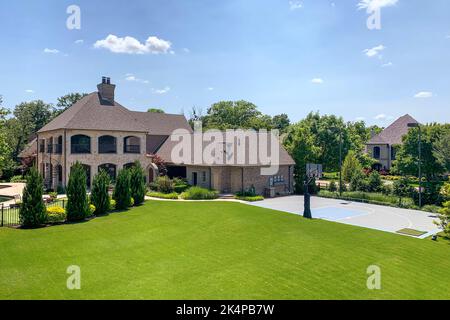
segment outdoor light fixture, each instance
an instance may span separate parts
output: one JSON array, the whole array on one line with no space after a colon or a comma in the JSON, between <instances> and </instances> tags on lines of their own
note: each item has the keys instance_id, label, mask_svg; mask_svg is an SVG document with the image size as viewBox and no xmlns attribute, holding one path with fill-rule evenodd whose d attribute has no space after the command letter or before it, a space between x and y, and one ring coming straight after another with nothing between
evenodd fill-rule
<instances>
[{"instance_id":1,"label":"outdoor light fixture","mask_svg":"<svg viewBox=\"0 0 450 320\"><path fill-rule=\"evenodd\" d=\"M421 154L422 150L421 145L422 144L421 139L421 127L419 123L409 123L406 125L410 128L418 128L419 134L418 148L419 158L418 169L419 167L419 206L421 209L422 205L422 181L421 158Z\"/></svg>"}]
</instances>

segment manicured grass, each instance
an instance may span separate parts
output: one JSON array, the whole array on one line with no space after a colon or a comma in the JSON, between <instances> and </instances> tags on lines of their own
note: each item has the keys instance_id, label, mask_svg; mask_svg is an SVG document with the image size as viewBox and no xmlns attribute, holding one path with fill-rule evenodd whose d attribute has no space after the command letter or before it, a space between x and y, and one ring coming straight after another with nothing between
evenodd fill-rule
<instances>
[{"instance_id":1,"label":"manicured grass","mask_svg":"<svg viewBox=\"0 0 450 320\"><path fill-rule=\"evenodd\" d=\"M0 299L119 299L354 299L450 299L450 245L319 220L308 221L298 216L231 202L177 202L149 201L143 206L83 223L33 230L0 229ZM71 265L81 266L81 290L69 291L66 287L66 268ZM382 289L373 291L366 289L367 269L371 264L381 267Z\"/></svg>"}]
</instances>

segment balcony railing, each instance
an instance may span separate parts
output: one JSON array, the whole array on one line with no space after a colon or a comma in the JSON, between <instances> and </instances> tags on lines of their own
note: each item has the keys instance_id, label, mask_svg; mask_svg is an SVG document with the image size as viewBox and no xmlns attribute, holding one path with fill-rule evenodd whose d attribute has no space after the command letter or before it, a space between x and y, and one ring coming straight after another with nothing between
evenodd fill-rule
<instances>
[{"instance_id":1,"label":"balcony railing","mask_svg":"<svg viewBox=\"0 0 450 320\"><path fill-rule=\"evenodd\" d=\"M125 145L124 148L124 153L134 153L139 154L140 152L140 145Z\"/></svg>"},{"instance_id":2,"label":"balcony railing","mask_svg":"<svg viewBox=\"0 0 450 320\"><path fill-rule=\"evenodd\" d=\"M91 153L91 149L89 144L72 144L71 147L71 153L74 154L87 154Z\"/></svg>"},{"instance_id":3,"label":"balcony railing","mask_svg":"<svg viewBox=\"0 0 450 320\"><path fill-rule=\"evenodd\" d=\"M99 154L112 154L117 153L117 145L115 144L100 144L99 147Z\"/></svg>"}]
</instances>

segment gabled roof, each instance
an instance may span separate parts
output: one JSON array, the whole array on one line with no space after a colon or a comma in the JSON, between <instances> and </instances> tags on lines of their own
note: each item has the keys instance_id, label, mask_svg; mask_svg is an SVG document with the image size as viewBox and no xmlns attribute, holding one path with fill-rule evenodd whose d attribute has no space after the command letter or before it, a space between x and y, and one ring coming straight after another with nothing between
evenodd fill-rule
<instances>
[{"instance_id":1,"label":"gabled roof","mask_svg":"<svg viewBox=\"0 0 450 320\"><path fill-rule=\"evenodd\" d=\"M384 144L395 145L402 144L402 137L407 134L409 129L408 126L409 123L417 123L419 122L408 114L407 114L396 120L396 121L386 128L380 133L371 138L367 144Z\"/></svg>"},{"instance_id":2,"label":"gabled roof","mask_svg":"<svg viewBox=\"0 0 450 320\"><path fill-rule=\"evenodd\" d=\"M194 158L193 154L194 150L194 138L191 139L191 151L190 162L186 163L173 163L171 155L173 148L181 142L176 141L172 141L170 136L156 153L160 157L166 162L169 163L179 165L197 165L210 166L210 164L203 163L199 164L194 164ZM261 163L258 156L257 163L250 163L250 159L249 155L250 149L250 144L246 142L245 147L245 164L237 164L236 158L234 158L235 164L215 164L212 166L246 166L250 167L255 166L264 166L265 164ZM293 159L284 148L280 142L279 147L279 154L278 165L295 165L295 161ZM235 145L234 150L229 150L229 146L223 143L223 149L219 147L217 148L221 154L217 155L219 159L226 159L226 156L233 152L236 154L238 149L238 145L236 142ZM208 145L212 142L203 142L203 151ZM268 139L268 144L269 156L271 152L270 145L270 139ZM257 144L257 148L259 148L259 144Z\"/></svg>"},{"instance_id":3,"label":"gabled roof","mask_svg":"<svg viewBox=\"0 0 450 320\"><path fill-rule=\"evenodd\" d=\"M170 135L173 130L180 128L191 130L186 118L182 115L161 114L142 112L134 112L129 110L118 103L114 101L114 105L106 103L102 100L97 92L94 92L81 99L76 103L41 129L39 133L61 129L101 130L106 131L119 131L142 132L151 134Z\"/></svg>"}]
</instances>

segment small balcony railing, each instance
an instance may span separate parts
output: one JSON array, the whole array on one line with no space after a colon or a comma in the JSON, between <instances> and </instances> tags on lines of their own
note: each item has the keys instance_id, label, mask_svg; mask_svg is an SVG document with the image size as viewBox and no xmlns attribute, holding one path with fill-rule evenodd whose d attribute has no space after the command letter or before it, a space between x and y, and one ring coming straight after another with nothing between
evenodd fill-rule
<instances>
[{"instance_id":1,"label":"small balcony railing","mask_svg":"<svg viewBox=\"0 0 450 320\"><path fill-rule=\"evenodd\" d=\"M124 153L132 153L139 154L140 152L140 145L125 145L124 148Z\"/></svg>"},{"instance_id":2,"label":"small balcony railing","mask_svg":"<svg viewBox=\"0 0 450 320\"><path fill-rule=\"evenodd\" d=\"M91 153L91 150L90 145L86 144L72 144L71 147L71 153L74 154L87 154Z\"/></svg>"},{"instance_id":3,"label":"small balcony railing","mask_svg":"<svg viewBox=\"0 0 450 320\"><path fill-rule=\"evenodd\" d=\"M100 144L99 147L99 154L112 154L117 153L117 145L115 144Z\"/></svg>"}]
</instances>

